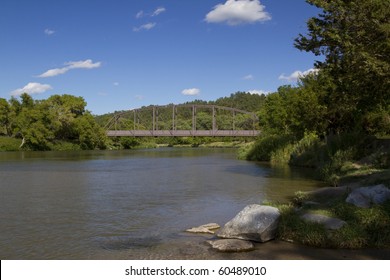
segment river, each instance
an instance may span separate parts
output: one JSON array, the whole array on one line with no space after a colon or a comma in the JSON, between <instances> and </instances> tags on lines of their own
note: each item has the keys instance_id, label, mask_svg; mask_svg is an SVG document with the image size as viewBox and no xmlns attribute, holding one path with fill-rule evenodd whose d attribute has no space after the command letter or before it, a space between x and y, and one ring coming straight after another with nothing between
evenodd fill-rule
<instances>
[{"instance_id":1,"label":"river","mask_svg":"<svg viewBox=\"0 0 390 280\"><path fill-rule=\"evenodd\" d=\"M185 229L207 223L214 222L223 225L248 204L270 201L284 201L298 190L310 190L320 187L321 183L311 178L312 170L288 168L273 168L265 164L237 160L235 149L203 149L199 148L185 149L162 148L148 150L61 152L0 152L0 259L182 259L193 258L204 259L218 258L218 254L210 250L204 243L210 236L185 233Z\"/></svg>"}]
</instances>

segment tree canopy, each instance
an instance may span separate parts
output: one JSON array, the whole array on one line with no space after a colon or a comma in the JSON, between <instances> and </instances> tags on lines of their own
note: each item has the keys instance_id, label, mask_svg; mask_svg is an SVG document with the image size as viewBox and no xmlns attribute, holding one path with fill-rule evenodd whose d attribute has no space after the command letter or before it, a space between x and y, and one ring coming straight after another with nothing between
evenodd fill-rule
<instances>
[{"instance_id":1,"label":"tree canopy","mask_svg":"<svg viewBox=\"0 0 390 280\"><path fill-rule=\"evenodd\" d=\"M86 103L82 97L77 97L70 95L54 95L45 100L33 100L31 96L25 93L20 96L20 100L13 97L8 103L6 99L0 99L0 127L3 134L12 137L18 137L23 139L22 145L35 150L48 150L57 141L69 141L78 145L83 149L92 149L104 147L104 132L96 123L93 117L89 112L85 110Z\"/></svg>"},{"instance_id":2,"label":"tree canopy","mask_svg":"<svg viewBox=\"0 0 390 280\"><path fill-rule=\"evenodd\" d=\"M321 76L322 81L327 80L322 90L323 94L319 93L322 103L327 105L328 109L327 119L335 131L344 131L346 126L351 127L364 126L372 119L372 115L385 114L389 117L390 102L390 0L372 0L368 1L348 0L307 0L308 3L322 9L322 13L315 17L310 18L307 23L308 33L304 35L300 33L294 44L298 49L313 53L318 56L324 57L324 61L317 61L315 66L322 71Z\"/></svg>"},{"instance_id":3,"label":"tree canopy","mask_svg":"<svg viewBox=\"0 0 390 280\"><path fill-rule=\"evenodd\" d=\"M307 34L299 34L295 41L296 48L316 55L320 58L315 64L317 71L301 79L296 87L286 86L279 88L277 92L266 97L265 104L260 110L260 124L267 132L293 134L295 138L301 138L305 131L313 131L319 135L340 134L354 131L374 135L379 134L390 135L390 0L371 0L367 1L349 0L306 0L309 4L314 5L323 11L317 16L310 18L307 23Z\"/></svg>"}]
</instances>

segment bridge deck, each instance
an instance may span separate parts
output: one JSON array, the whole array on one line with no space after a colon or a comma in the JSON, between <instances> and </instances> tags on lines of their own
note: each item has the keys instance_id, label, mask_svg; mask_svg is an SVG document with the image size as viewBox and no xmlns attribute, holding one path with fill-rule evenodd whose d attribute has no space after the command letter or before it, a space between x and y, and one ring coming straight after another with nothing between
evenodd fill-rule
<instances>
[{"instance_id":1,"label":"bridge deck","mask_svg":"<svg viewBox=\"0 0 390 280\"><path fill-rule=\"evenodd\" d=\"M132 137L171 137L202 136L206 136L214 137L212 136L231 137L252 137L260 135L260 131L254 130L107 130L107 137L123 137L127 136Z\"/></svg>"}]
</instances>

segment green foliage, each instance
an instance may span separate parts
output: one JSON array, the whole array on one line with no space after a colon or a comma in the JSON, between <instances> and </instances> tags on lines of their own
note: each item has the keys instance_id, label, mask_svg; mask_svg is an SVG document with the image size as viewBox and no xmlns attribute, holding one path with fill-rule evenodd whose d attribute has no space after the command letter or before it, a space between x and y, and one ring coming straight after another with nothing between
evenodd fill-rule
<instances>
[{"instance_id":1,"label":"green foliage","mask_svg":"<svg viewBox=\"0 0 390 280\"><path fill-rule=\"evenodd\" d=\"M324 56L326 61L316 62L321 74L328 81L323 86L323 91L319 92L320 100L324 105L328 105L326 115L329 130L338 133L362 127L362 120L376 118L375 113L389 106L390 98L390 25L388 20L390 16L390 2L381 0L362 1L354 0L336 0L332 1L322 0L307 0L308 3L322 9L322 13L316 17L310 18L307 23L308 31L307 35L300 34L295 41L295 45L298 49ZM365 127L372 133L372 126Z\"/></svg>"},{"instance_id":2,"label":"green foliage","mask_svg":"<svg viewBox=\"0 0 390 280\"><path fill-rule=\"evenodd\" d=\"M21 143L20 139L17 139L9 137L0 136L0 151L18 151Z\"/></svg>"},{"instance_id":3,"label":"green foliage","mask_svg":"<svg viewBox=\"0 0 390 280\"><path fill-rule=\"evenodd\" d=\"M292 200L296 202L294 205L290 204L273 205L279 209L281 216L278 231L278 238L317 247L359 249L368 247L383 248L389 248L390 240L390 201L382 205L375 205L371 208L360 208L345 202L345 197L334 199L329 201L325 204L316 204L313 206L307 206L302 202L312 199L307 193L298 192ZM300 216L307 212L317 213L344 220L347 224L338 230L326 230L322 225L314 223L306 222ZM295 207L300 206L299 210Z\"/></svg>"},{"instance_id":4,"label":"green foliage","mask_svg":"<svg viewBox=\"0 0 390 280\"><path fill-rule=\"evenodd\" d=\"M277 92L270 94L266 97L264 105L261 108L259 112L260 126L266 134L288 134L293 135L296 139L302 138L306 130L315 131L319 134L323 133L326 125L323 117L325 113L325 106L320 104L316 90L312 84L316 83L316 76L310 76L303 80L302 81L302 85L299 87L284 86L279 88Z\"/></svg>"},{"instance_id":5,"label":"green foliage","mask_svg":"<svg viewBox=\"0 0 390 280\"><path fill-rule=\"evenodd\" d=\"M275 152L289 144L292 140L291 136L287 135L271 135L269 136L265 136L258 139L255 144L250 147L246 147L246 154L245 158L248 160L267 161L271 160L272 156ZM243 152L241 150L241 155Z\"/></svg>"},{"instance_id":6,"label":"green foliage","mask_svg":"<svg viewBox=\"0 0 390 280\"><path fill-rule=\"evenodd\" d=\"M26 149L37 150L67 149L71 146L75 148L90 149L105 148L106 137L104 132L96 123L90 113L85 110L86 103L82 97L77 97L69 95L54 95L45 100L34 101L28 94L25 93L20 96L20 101L14 97L8 102L5 100L0 100L0 128L2 128L2 133L11 136L22 139L22 148ZM64 142L72 142L64 149Z\"/></svg>"},{"instance_id":7,"label":"green foliage","mask_svg":"<svg viewBox=\"0 0 390 280\"><path fill-rule=\"evenodd\" d=\"M307 245L319 247L327 247L328 244L327 233L325 229L322 225L314 223L309 223L302 220L296 210L292 205L282 205L278 206L281 216L279 224L277 236L281 239L286 240L298 242Z\"/></svg>"},{"instance_id":8,"label":"green foliage","mask_svg":"<svg viewBox=\"0 0 390 280\"><path fill-rule=\"evenodd\" d=\"M247 92L237 92L233 94L232 94L228 97L219 98L214 102L210 102L210 103L221 106L234 108L243 110L251 112L257 112L264 102L265 98L264 94L260 95L256 94L252 94Z\"/></svg>"}]
</instances>

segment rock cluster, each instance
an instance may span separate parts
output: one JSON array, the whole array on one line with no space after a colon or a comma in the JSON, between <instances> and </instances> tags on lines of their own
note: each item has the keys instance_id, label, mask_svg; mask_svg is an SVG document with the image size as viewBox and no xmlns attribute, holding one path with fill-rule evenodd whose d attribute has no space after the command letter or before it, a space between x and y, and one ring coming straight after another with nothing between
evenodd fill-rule
<instances>
[{"instance_id":1,"label":"rock cluster","mask_svg":"<svg viewBox=\"0 0 390 280\"><path fill-rule=\"evenodd\" d=\"M220 239L209 240L208 243L215 249L222 252L240 252L254 249L254 244L251 242L266 242L275 238L279 223L280 217L280 213L278 209L274 207L255 204L247 206L241 211L231 220L225 224L222 228L215 232L220 226L214 223L204 225L187 230L187 232L200 233L216 234ZM357 188L348 195L346 202L357 206L366 208L370 207L374 204L381 204L390 199L390 189L383 185L378 185L374 186ZM322 225L328 230L338 230L347 224L345 221L324 215L309 213L303 213L301 217L305 222L318 223ZM316 202L307 202L307 205L320 205Z\"/></svg>"},{"instance_id":2,"label":"rock cluster","mask_svg":"<svg viewBox=\"0 0 390 280\"><path fill-rule=\"evenodd\" d=\"M222 252L240 252L254 249L254 244L250 241L261 242L265 242L275 238L280 216L279 210L275 207L253 204L247 206L241 211L231 220L224 225L216 234L220 239L207 241L215 249ZM219 226L215 224L208 224L187 230L187 232L206 233L215 233L208 226Z\"/></svg>"}]
</instances>

